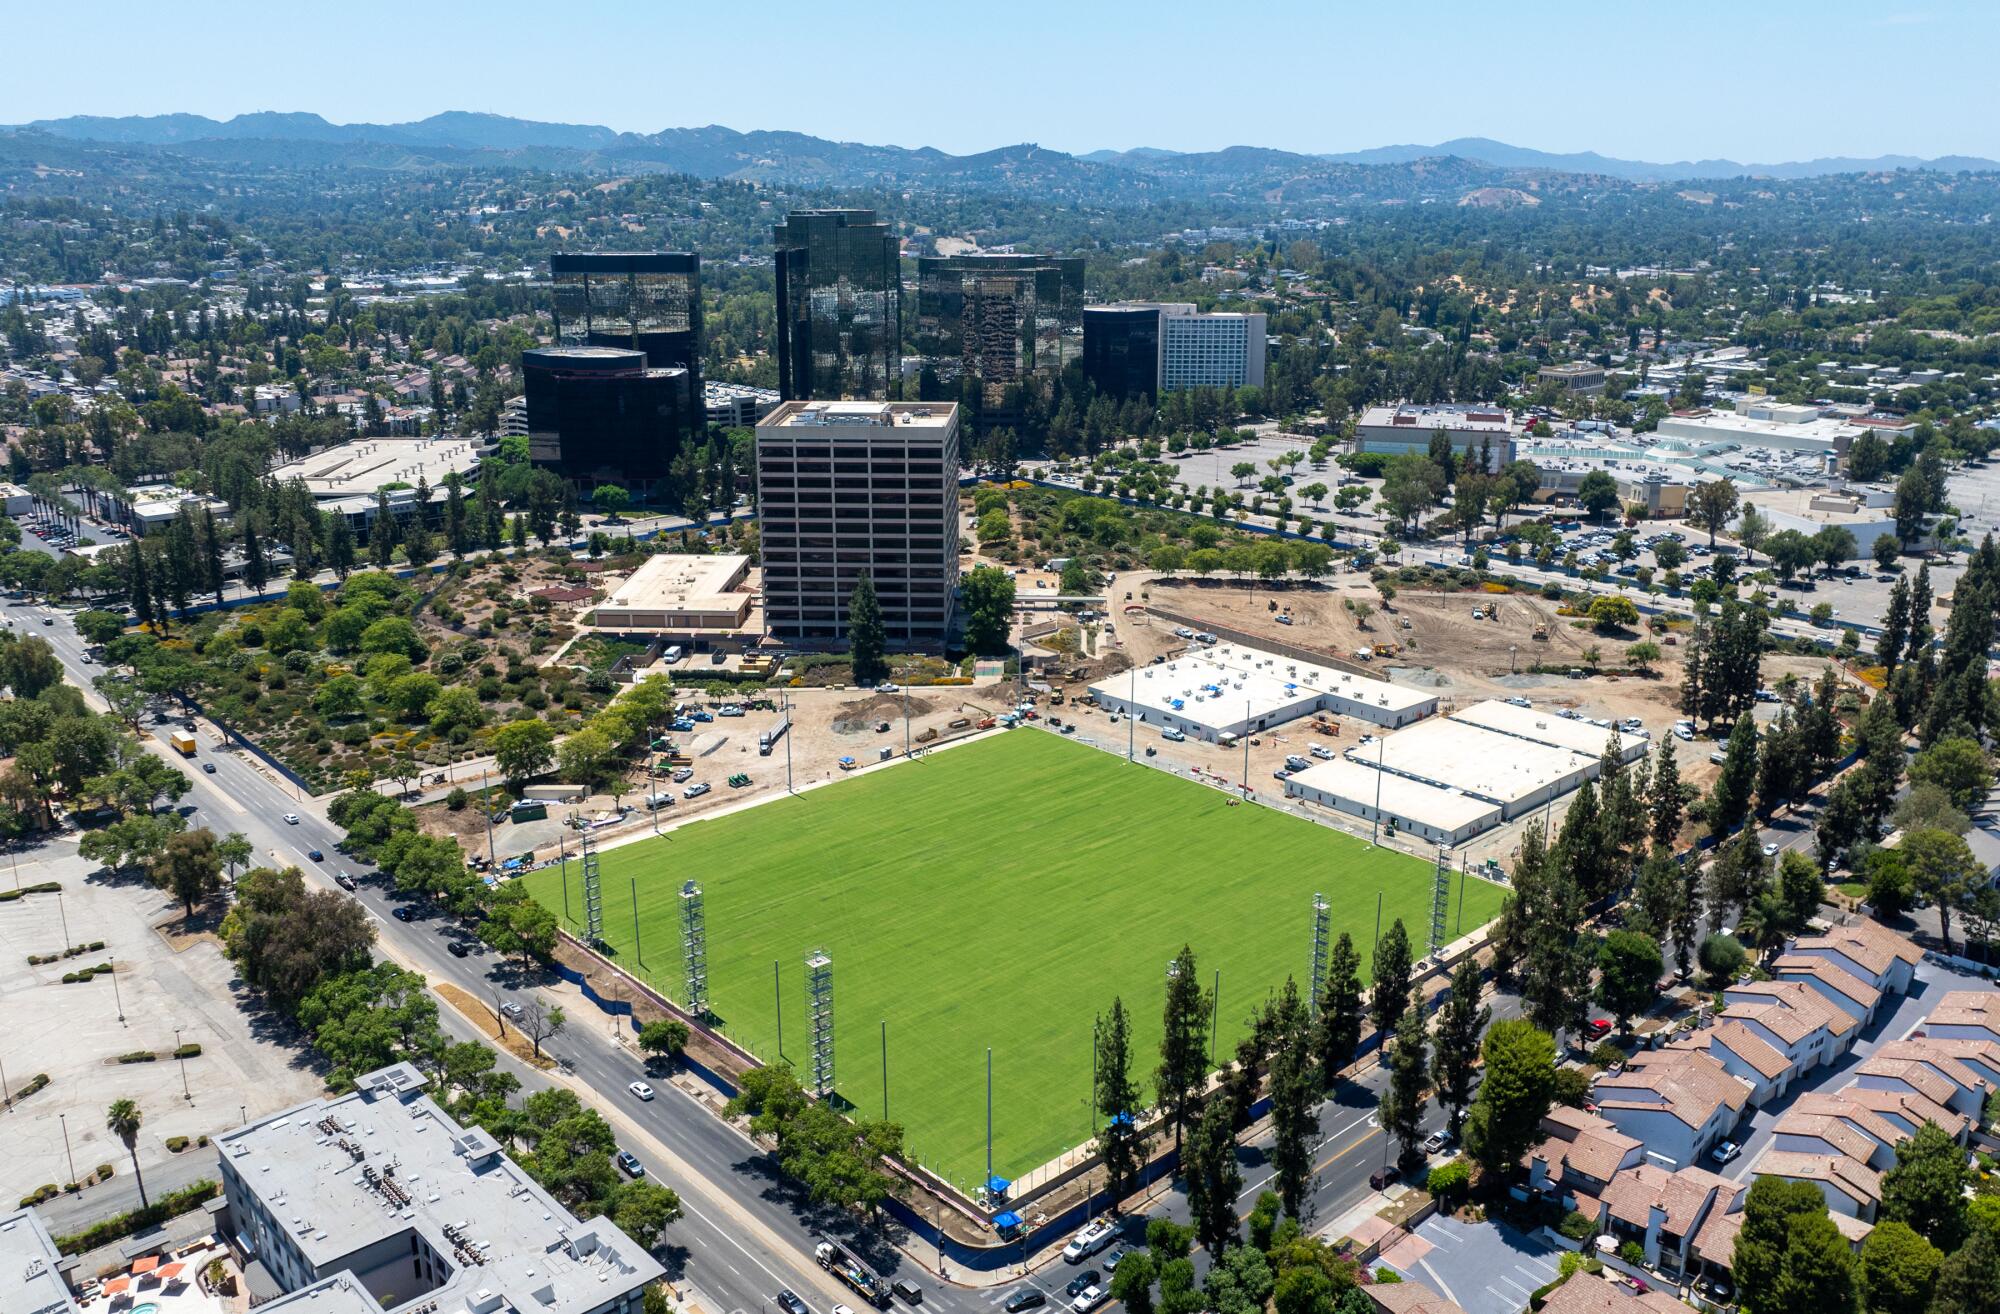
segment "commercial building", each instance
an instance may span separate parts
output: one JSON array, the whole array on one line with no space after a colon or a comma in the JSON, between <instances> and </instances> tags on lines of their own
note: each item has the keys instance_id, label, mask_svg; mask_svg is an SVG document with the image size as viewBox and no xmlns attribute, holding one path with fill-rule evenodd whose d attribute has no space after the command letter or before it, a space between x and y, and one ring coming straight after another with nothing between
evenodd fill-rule
<instances>
[{"instance_id":1,"label":"commercial building","mask_svg":"<svg viewBox=\"0 0 2000 1314\"><path fill-rule=\"evenodd\" d=\"M1533 743L1567 749L1578 754L1600 756L1611 750L1620 764L1629 763L1645 755L1649 743L1645 737L1579 718L1566 718L1531 707L1526 708L1498 700L1487 700L1450 713L1453 720Z\"/></svg>"},{"instance_id":2,"label":"commercial building","mask_svg":"<svg viewBox=\"0 0 2000 1314\"><path fill-rule=\"evenodd\" d=\"M685 252L559 252L550 256L553 311L559 345L617 347L644 353L648 367L685 369L699 394L701 313L700 256Z\"/></svg>"},{"instance_id":3,"label":"commercial building","mask_svg":"<svg viewBox=\"0 0 2000 1314\"><path fill-rule=\"evenodd\" d=\"M1745 447L1768 447L1809 454L1829 460L1844 453L1850 441L1862 431L1848 420L1823 417L1819 407L1756 400L1734 411L1695 410L1675 412L1662 419L1654 432L1660 438L1681 440L1701 447L1727 443Z\"/></svg>"},{"instance_id":4,"label":"commercial building","mask_svg":"<svg viewBox=\"0 0 2000 1314\"><path fill-rule=\"evenodd\" d=\"M1117 397L1198 388L1263 387L1268 348L1266 316L1260 313L1228 312L1198 313L1193 303L1122 302L1086 309L1083 320L1084 368L1100 391ZM1148 346L1154 351L1151 368L1144 361Z\"/></svg>"},{"instance_id":5,"label":"commercial building","mask_svg":"<svg viewBox=\"0 0 2000 1314\"><path fill-rule=\"evenodd\" d=\"M665 1275L659 1262L605 1217L580 1222L504 1154L484 1129L460 1127L424 1093L426 1080L414 1066L404 1063L364 1075L348 1095L319 1098L215 1137L235 1248L265 1269L286 1295L260 1307L276 1314L414 1314L418 1311L462 1310L493 1314L641 1314L644 1288Z\"/></svg>"},{"instance_id":6,"label":"commercial building","mask_svg":"<svg viewBox=\"0 0 2000 1314\"><path fill-rule=\"evenodd\" d=\"M1100 705L1146 724L1212 742L1227 742L1316 713L1330 713L1389 728L1407 725L1437 711L1437 695L1233 643L1191 654L1161 665L1140 667L1090 686Z\"/></svg>"},{"instance_id":7,"label":"commercial building","mask_svg":"<svg viewBox=\"0 0 2000 1314\"><path fill-rule=\"evenodd\" d=\"M887 399L900 391L902 342L900 246L890 226L865 209L793 210L773 231L779 388L785 400Z\"/></svg>"},{"instance_id":8,"label":"commercial building","mask_svg":"<svg viewBox=\"0 0 2000 1314\"><path fill-rule=\"evenodd\" d=\"M703 385L703 396L707 423L722 428L751 428L779 405L782 399L776 390L753 387L748 385L708 382Z\"/></svg>"},{"instance_id":9,"label":"commercial building","mask_svg":"<svg viewBox=\"0 0 2000 1314\"><path fill-rule=\"evenodd\" d=\"M757 598L751 583L750 558L742 555L698 555L662 553L649 557L595 609L594 628L599 630L638 631L670 638L697 640L745 637Z\"/></svg>"},{"instance_id":10,"label":"commercial building","mask_svg":"<svg viewBox=\"0 0 2000 1314\"><path fill-rule=\"evenodd\" d=\"M0 1216L0 1309L10 1314L78 1314L64 1271L79 1261L61 1255L37 1212L30 1207Z\"/></svg>"},{"instance_id":11,"label":"commercial building","mask_svg":"<svg viewBox=\"0 0 2000 1314\"><path fill-rule=\"evenodd\" d=\"M1597 775L1598 757L1549 745L1507 739L1476 725L1448 718L1430 721L1371 745L1349 748L1346 755L1351 760L1445 789L1455 790L1500 807L1503 820L1511 820L1573 790Z\"/></svg>"},{"instance_id":12,"label":"commercial building","mask_svg":"<svg viewBox=\"0 0 2000 1314\"><path fill-rule=\"evenodd\" d=\"M607 482L640 491L667 477L676 453L704 419L696 407L690 371L682 367L652 367L644 351L631 348L587 345L538 348L522 353L530 459L583 487Z\"/></svg>"},{"instance_id":13,"label":"commercial building","mask_svg":"<svg viewBox=\"0 0 2000 1314\"><path fill-rule=\"evenodd\" d=\"M1018 424L1024 388L1033 382L1051 386L1066 363L1081 353L1085 260L1026 254L969 254L919 258L915 342L927 365L921 379L923 400L975 400L981 429Z\"/></svg>"},{"instance_id":14,"label":"commercial building","mask_svg":"<svg viewBox=\"0 0 2000 1314\"><path fill-rule=\"evenodd\" d=\"M816 401L787 401L757 425L757 472L766 628L781 641L812 646L838 646L847 640L847 605L860 576L869 574L881 606L887 641L894 647L941 649L954 616L958 566L959 413L956 404Z\"/></svg>"},{"instance_id":15,"label":"commercial building","mask_svg":"<svg viewBox=\"0 0 2000 1314\"><path fill-rule=\"evenodd\" d=\"M1603 367L1587 362L1571 362L1543 367L1538 371L1537 382L1543 385L1554 385L1566 393L1578 396L1601 396L1606 388L1607 372Z\"/></svg>"},{"instance_id":16,"label":"commercial building","mask_svg":"<svg viewBox=\"0 0 2000 1314\"><path fill-rule=\"evenodd\" d=\"M1488 453L1488 469L1497 470L1514 459L1514 445L1521 428L1503 407L1464 403L1401 403L1368 407L1356 424L1356 449L1361 452L1377 452L1389 455L1427 455L1433 435L1442 432L1450 442L1456 456L1476 458L1482 452Z\"/></svg>"},{"instance_id":17,"label":"commercial building","mask_svg":"<svg viewBox=\"0 0 2000 1314\"><path fill-rule=\"evenodd\" d=\"M1084 308L1082 369L1100 394L1122 401L1130 397L1153 398L1159 390L1160 314L1156 306L1125 303Z\"/></svg>"},{"instance_id":18,"label":"commercial building","mask_svg":"<svg viewBox=\"0 0 2000 1314\"><path fill-rule=\"evenodd\" d=\"M440 491L452 473L467 479L477 470L485 448L473 439L449 436L431 438L364 438L342 443L281 464L270 471L270 478L280 484L301 482L320 502L358 496L372 497L377 490L388 484L426 485Z\"/></svg>"},{"instance_id":19,"label":"commercial building","mask_svg":"<svg viewBox=\"0 0 2000 1314\"><path fill-rule=\"evenodd\" d=\"M198 519L204 509L221 522L232 514L227 504L219 499L202 496L173 484L137 485L124 497L109 495L97 504L110 519L122 524L136 536L144 536L164 531L172 525L185 507Z\"/></svg>"},{"instance_id":20,"label":"commercial building","mask_svg":"<svg viewBox=\"0 0 2000 1314\"><path fill-rule=\"evenodd\" d=\"M1358 819L1438 844L1455 846L1501 822L1501 807L1470 795L1344 759L1320 762L1290 776L1284 783L1286 795L1350 814Z\"/></svg>"}]
</instances>

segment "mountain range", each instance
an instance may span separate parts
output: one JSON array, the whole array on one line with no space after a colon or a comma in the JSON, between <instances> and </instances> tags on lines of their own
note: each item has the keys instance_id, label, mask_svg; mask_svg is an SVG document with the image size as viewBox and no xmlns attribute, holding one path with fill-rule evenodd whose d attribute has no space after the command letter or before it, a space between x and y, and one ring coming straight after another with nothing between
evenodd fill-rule
<instances>
[{"instance_id":1,"label":"mountain range","mask_svg":"<svg viewBox=\"0 0 2000 1314\"><path fill-rule=\"evenodd\" d=\"M650 134L621 133L602 126L539 122L488 113L450 111L412 122L334 124L312 113L256 112L221 121L194 114L117 117L83 116L39 120L0 132L183 150L211 156L232 154L226 143L310 142L325 147L399 147L437 163L470 162L495 151L543 167L658 168L715 178L808 182L839 186L910 182L1098 187L1189 184L1266 186L1323 174L1331 166L1405 165L1421 160L1452 158L1495 169L1574 174L1655 183L1751 177L1787 180L1846 173L1909 170L1952 172L2000 170L2000 163L1977 156L1834 158L1762 164L1713 159L1660 163L1620 159L1592 152L1552 153L1473 136L1427 145L1393 145L1346 153L1310 154L1244 146L1209 152L1183 152L1147 147L1073 155L1026 143L960 157L939 150L833 141L791 131L740 132L720 126L673 128Z\"/></svg>"}]
</instances>

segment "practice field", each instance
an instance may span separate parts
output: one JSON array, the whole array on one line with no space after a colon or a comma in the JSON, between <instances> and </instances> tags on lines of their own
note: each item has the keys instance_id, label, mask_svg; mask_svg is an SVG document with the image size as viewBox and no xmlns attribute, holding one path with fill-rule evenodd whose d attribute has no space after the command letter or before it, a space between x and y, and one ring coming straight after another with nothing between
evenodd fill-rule
<instances>
[{"instance_id":1,"label":"practice field","mask_svg":"<svg viewBox=\"0 0 2000 1314\"><path fill-rule=\"evenodd\" d=\"M1089 1136L1093 1021L1120 994L1134 1020L1133 1071L1150 1097L1159 1040L1165 966L1184 943L1193 947L1205 989L1220 971L1219 1056L1231 1053L1247 1014L1290 974L1303 982L1310 968L1312 894L1328 895L1334 936L1346 930L1368 957L1380 891L1385 925L1402 918L1420 955L1428 936L1431 866L1265 807L1228 805L1227 794L1042 733L1023 729L611 850L601 858L605 937L620 960L675 1000L683 999L678 890L688 877L704 888L711 1006L729 1034L767 1060L778 1054L781 993L783 1054L805 1075L810 1065L804 955L821 947L833 958L837 1091L869 1116L883 1113L883 1021L887 1023L888 1106L915 1157L967 1188L985 1180L986 1049L992 1047L993 1170L1012 1179ZM1451 933L1456 937L1496 915L1502 891L1478 880L1453 881ZM531 893L561 913L565 894L559 868L529 876ZM583 917L580 873L570 864L568 925ZM634 954L633 877L644 965Z\"/></svg>"}]
</instances>

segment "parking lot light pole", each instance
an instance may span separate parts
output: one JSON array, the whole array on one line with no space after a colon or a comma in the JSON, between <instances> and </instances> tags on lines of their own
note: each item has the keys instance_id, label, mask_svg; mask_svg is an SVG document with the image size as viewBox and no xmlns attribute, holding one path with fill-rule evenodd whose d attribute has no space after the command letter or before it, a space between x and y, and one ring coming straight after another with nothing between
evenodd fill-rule
<instances>
[{"instance_id":1,"label":"parking lot light pole","mask_svg":"<svg viewBox=\"0 0 2000 1314\"><path fill-rule=\"evenodd\" d=\"M184 1097L191 1105L192 1097L186 1076L185 1065L186 1059L181 1039L182 1033L181 1028L176 1028L174 1032L176 1044L175 1053L183 1083Z\"/></svg>"},{"instance_id":2,"label":"parking lot light pole","mask_svg":"<svg viewBox=\"0 0 2000 1314\"><path fill-rule=\"evenodd\" d=\"M122 1006L122 994L118 986L115 961L115 957L109 957L106 964L111 968L110 974L114 989L114 998L118 1011L117 1016L122 1025L126 1024L126 1019Z\"/></svg>"}]
</instances>

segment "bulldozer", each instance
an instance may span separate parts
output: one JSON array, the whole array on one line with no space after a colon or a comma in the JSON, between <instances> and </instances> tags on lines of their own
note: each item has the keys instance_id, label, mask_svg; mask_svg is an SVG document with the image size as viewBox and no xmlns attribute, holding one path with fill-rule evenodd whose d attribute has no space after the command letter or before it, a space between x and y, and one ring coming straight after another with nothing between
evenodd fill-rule
<instances>
[{"instance_id":1,"label":"bulldozer","mask_svg":"<svg viewBox=\"0 0 2000 1314\"><path fill-rule=\"evenodd\" d=\"M1544 642L1548 641L1548 630L1546 624L1538 624L1532 634L1533 640Z\"/></svg>"}]
</instances>

